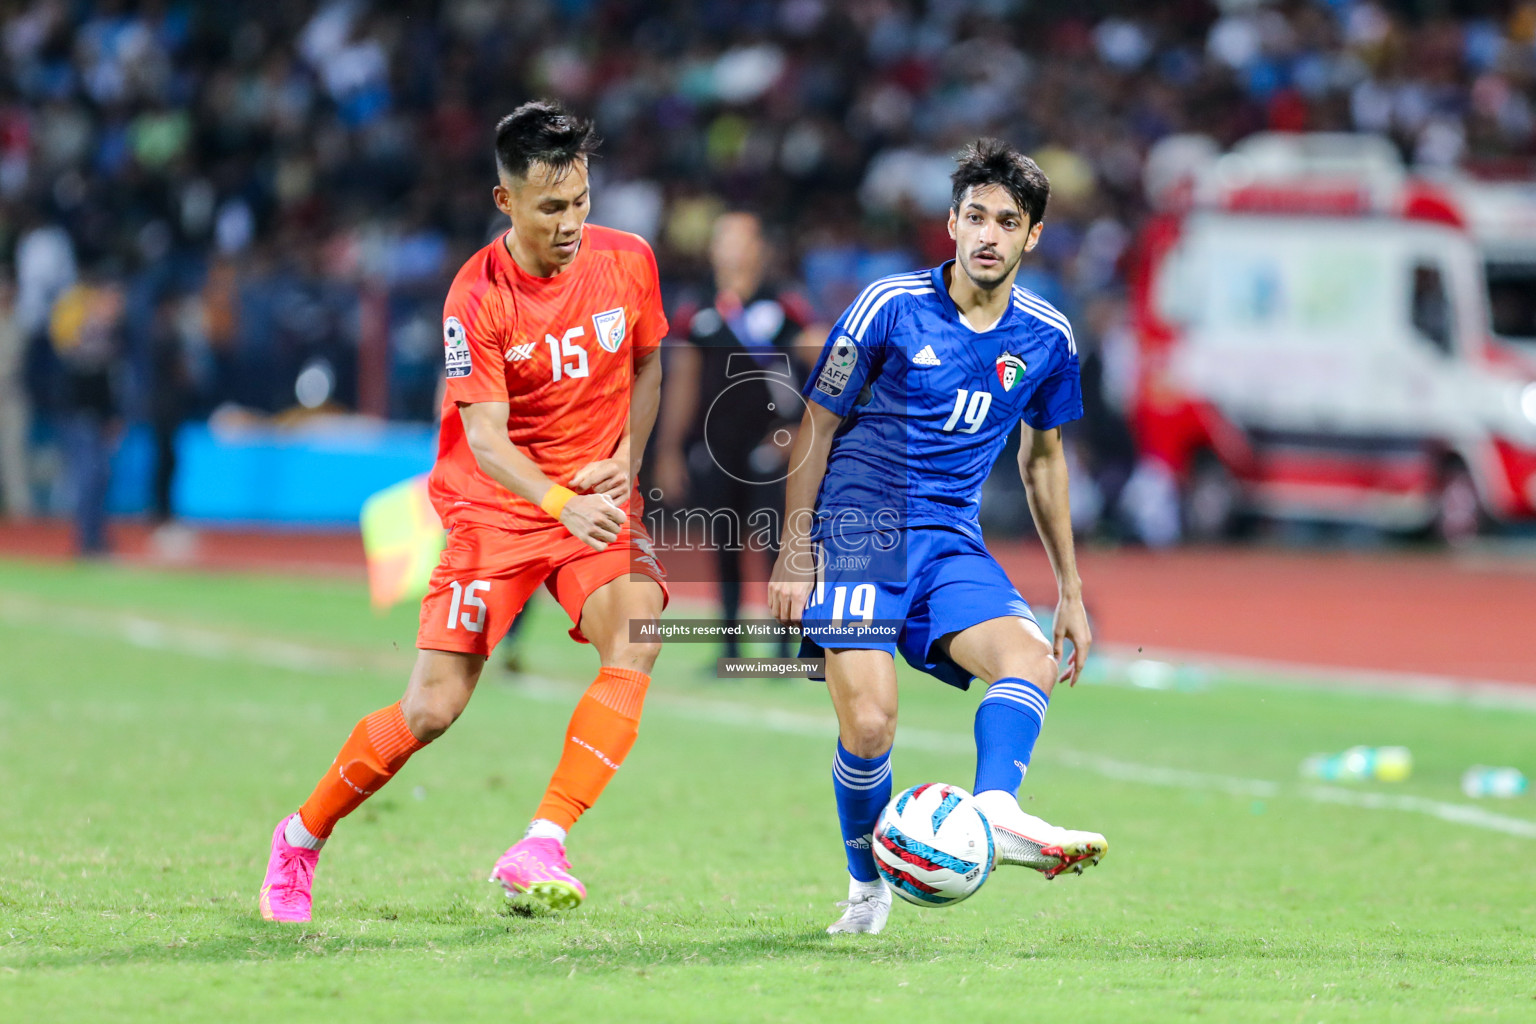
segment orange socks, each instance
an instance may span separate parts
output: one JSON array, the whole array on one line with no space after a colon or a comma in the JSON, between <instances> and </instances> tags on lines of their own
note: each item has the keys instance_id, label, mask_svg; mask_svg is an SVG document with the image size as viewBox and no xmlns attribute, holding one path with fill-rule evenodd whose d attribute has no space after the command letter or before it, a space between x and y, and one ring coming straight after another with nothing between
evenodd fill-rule
<instances>
[{"instance_id":1,"label":"orange socks","mask_svg":"<svg viewBox=\"0 0 1536 1024\"><path fill-rule=\"evenodd\" d=\"M360 720L345 743L332 766L300 809L299 815L305 829L319 840L328 837L336 822L356 809L365 799L384 785L406 762L413 753L425 746L408 729L400 704L397 702Z\"/></svg>"},{"instance_id":2,"label":"orange socks","mask_svg":"<svg viewBox=\"0 0 1536 1024\"><path fill-rule=\"evenodd\" d=\"M535 817L549 820L567 830L585 810L593 805L635 742L644 698L650 679L647 674L627 669L604 667L578 704L571 719L562 756Z\"/></svg>"},{"instance_id":3,"label":"orange socks","mask_svg":"<svg viewBox=\"0 0 1536 1024\"><path fill-rule=\"evenodd\" d=\"M563 754L536 815L567 829L595 802L635 742L649 675L632 670L604 667L579 702L570 722ZM303 829L319 841L329 836L335 824L391 779L414 753L425 745L408 730L399 701L360 720L330 768L298 812Z\"/></svg>"}]
</instances>

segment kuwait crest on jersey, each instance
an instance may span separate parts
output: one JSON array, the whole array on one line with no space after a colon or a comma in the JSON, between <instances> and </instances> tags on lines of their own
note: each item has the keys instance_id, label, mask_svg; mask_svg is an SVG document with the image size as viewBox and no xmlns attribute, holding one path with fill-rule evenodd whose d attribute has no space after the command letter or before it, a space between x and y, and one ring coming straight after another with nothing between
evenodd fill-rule
<instances>
[{"instance_id":1,"label":"kuwait crest on jersey","mask_svg":"<svg viewBox=\"0 0 1536 1024\"><path fill-rule=\"evenodd\" d=\"M1000 356L996 362L996 373L1005 392L1009 392L1012 388L1025 373L1026 365L1022 359L1010 353Z\"/></svg>"},{"instance_id":2,"label":"kuwait crest on jersey","mask_svg":"<svg viewBox=\"0 0 1536 1024\"><path fill-rule=\"evenodd\" d=\"M617 352L624 340L626 329L625 308L620 307L596 314L592 318L599 343L604 350L613 353Z\"/></svg>"}]
</instances>

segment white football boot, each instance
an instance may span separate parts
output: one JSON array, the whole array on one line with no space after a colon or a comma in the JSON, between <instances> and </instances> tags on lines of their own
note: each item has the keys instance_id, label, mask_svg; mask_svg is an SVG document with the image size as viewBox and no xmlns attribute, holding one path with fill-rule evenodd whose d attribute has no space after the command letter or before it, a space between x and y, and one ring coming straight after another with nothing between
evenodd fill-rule
<instances>
[{"instance_id":1,"label":"white football boot","mask_svg":"<svg viewBox=\"0 0 1536 1024\"><path fill-rule=\"evenodd\" d=\"M993 790L976 795L976 800L991 826L996 852L995 863L1021 865L1040 871L1049 880L1066 871L1080 875L1086 867L1097 865L1107 852L1108 842L1101 834L1057 827L1023 811L1013 796L1003 790Z\"/></svg>"},{"instance_id":2,"label":"white football boot","mask_svg":"<svg viewBox=\"0 0 1536 1024\"><path fill-rule=\"evenodd\" d=\"M851 933L877 934L882 930L888 918L892 904L892 895L882 881L862 882L850 877L848 899L837 904L845 909L841 917L826 929L828 934Z\"/></svg>"}]
</instances>

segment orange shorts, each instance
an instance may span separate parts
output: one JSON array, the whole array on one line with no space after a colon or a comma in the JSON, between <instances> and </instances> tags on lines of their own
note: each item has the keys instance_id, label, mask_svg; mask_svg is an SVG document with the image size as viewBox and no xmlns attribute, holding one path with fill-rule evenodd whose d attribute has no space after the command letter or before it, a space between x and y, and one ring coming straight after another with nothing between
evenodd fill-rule
<instances>
[{"instance_id":1,"label":"orange shorts","mask_svg":"<svg viewBox=\"0 0 1536 1024\"><path fill-rule=\"evenodd\" d=\"M533 592L543 583L564 609L574 625L569 634L579 642L589 642L580 630L581 609L591 592L624 575L652 579L662 588L664 604L668 597L665 574L654 555L649 536L638 518L630 517L618 538L602 551L594 551L556 523L536 531L516 532L479 522L460 520L448 526L447 544L422 603L417 648L488 655L504 635Z\"/></svg>"}]
</instances>

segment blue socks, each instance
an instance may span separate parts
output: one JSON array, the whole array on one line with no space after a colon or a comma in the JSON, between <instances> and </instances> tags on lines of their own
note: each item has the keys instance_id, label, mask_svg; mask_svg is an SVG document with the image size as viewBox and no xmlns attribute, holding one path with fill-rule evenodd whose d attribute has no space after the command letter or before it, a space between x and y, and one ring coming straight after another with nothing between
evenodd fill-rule
<instances>
[{"instance_id":1,"label":"blue socks","mask_svg":"<svg viewBox=\"0 0 1536 1024\"><path fill-rule=\"evenodd\" d=\"M978 707L973 728L978 758L973 794L1002 789L1016 798L1043 723L1050 698L1038 686L1019 678L1003 678L992 684ZM834 791L850 876L864 883L878 880L871 844L874 825L893 793L890 751L876 758L860 758L848 752L839 740L832 766Z\"/></svg>"},{"instance_id":2,"label":"blue socks","mask_svg":"<svg viewBox=\"0 0 1536 1024\"><path fill-rule=\"evenodd\" d=\"M979 794L991 790L1003 790L1016 797L1042 726L1049 699L1045 692L1030 682L1017 678L1002 678L993 683L978 707L974 722L974 735L977 751L977 766L973 794Z\"/></svg>"},{"instance_id":3,"label":"blue socks","mask_svg":"<svg viewBox=\"0 0 1536 1024\"><path fill-rule=\"evenodd\" d=\"M892 795L892 778L889 751L875 758L861 758L847 752L839 739L832 767L834 790L849 872L854 879L864 882L875 882L878 878L871 846L874 825Z\"/></svg>"}]
</instances>

